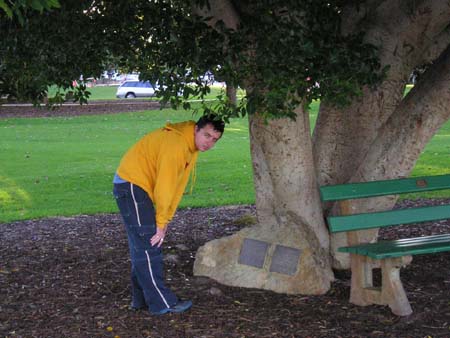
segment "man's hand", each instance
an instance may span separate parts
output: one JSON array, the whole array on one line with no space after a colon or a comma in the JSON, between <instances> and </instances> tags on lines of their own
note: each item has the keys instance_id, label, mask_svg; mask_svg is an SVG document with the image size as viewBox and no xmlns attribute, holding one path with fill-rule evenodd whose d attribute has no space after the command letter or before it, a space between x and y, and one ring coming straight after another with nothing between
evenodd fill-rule
<instances>
[{"instance_id":1,"label":"man's hand","mask_svg":"<svg viewBox=\"0 0 450 338\"><path fill-rule=\"evenodd\" d=\"M158 227L156 229L156 234L152 237L150 241L152 246L158 245L157 246L159 248L164 240L167 228L167 226L163 229L162 229Z\"/></svg>"}]
</instances>

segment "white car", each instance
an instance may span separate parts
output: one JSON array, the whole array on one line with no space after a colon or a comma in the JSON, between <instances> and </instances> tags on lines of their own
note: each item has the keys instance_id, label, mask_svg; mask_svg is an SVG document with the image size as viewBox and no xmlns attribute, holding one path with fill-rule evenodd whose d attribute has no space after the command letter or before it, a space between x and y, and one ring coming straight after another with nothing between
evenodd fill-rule
<instances>
[{"instance_id":1,"label":"white car","mask_svg":"<svg viewBox=\"0 0 450 338\"><path fill-rule=\"evenodd\" d=\"M156 86L152 84L148 81L140 81L132 80L130 81L126 81L121 84L118 88L116 94L116 98L127 98L148 97L153 97L155 94L155 90Z\"/></svg>"}]
</instances>

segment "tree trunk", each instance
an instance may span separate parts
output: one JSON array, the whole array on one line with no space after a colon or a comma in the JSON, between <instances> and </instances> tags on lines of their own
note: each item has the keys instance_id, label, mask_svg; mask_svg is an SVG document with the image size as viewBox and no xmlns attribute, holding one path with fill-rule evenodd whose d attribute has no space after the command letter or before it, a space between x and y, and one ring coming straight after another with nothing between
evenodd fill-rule
<instances>
[{"instance_id":1,"label":"tree trunk","mask_svg":"<svg viewBox=\"0 0 450 338\"><path fill-rule=\"evenodd\" d=\"M333 278L329 260L329 247L333 255L335 267L349 267L345 256L335 255L336 248L346 244L345 237L333 236L331 240L324 224L317 186L322 185L408 176L423 148L434 133L448 118L449 112L445 104L448 100L449 74L447 55L432 66L438 73L424 77L407 98L403 98L406 81L414 68L436 58L448 46L450 7L446 0L425 0L417 2L406 2L402 0L365 1L357 8L349 6L342 13L342 35L365 31L365 40L379 47L381 67L389 66L386 79L376 89L364 88L363 95L344 110L322 103L311 143L308 117L302 110L298 110L296 122L281 119L264 123L257 114L250 117L251 150L253 162L258 225L242 230L235 235L208 243L198 251L194 267L194 274L208 276L225 284L270 289L278 292L312 294L325 292ZM240 11L235 9L233 1L210 1L210 11L201 15L211 14L211 25L221 19L229 29L237 29ZM396 198L355 200L351 206L359 212L392 207ZM367 239L373 239L377 232L368 233Z\"/></svg>"},{"instance_id":2,"label":"tree trunk","mask_svg":"<svg viewBox=\"0 0 450 338\"><path fill-rule=\"evenodd\" d=\"M256 202L258 225L244 229L232 236L209 242L198 250L194 267L194 274L208 276L228 285L262 288L285 293L320 294L327 292L333 279L329 258L329 236L323 219L314 166L308 114L301 109L297 110L297 120L282 119L265 122L257 115L250 117L251 146L256 194ZM267 250L260 254L264 257L246 257L248 252L256 249L256 245L266 246ZM261 268L246 264L259 258L263 261Z\"/></svg>"},{"instance_id":3,"label":"tree trunk","mask_svg":"<svg viewBox=\"0 0 450 338\"><path fill-rule=\"evenodd\" d=\"M423 149L437 131L450 117L450 48L447 48L438 60L422 75L422 79L410 92L402 103L396 110L381 129L377 137L371 146L370 150L351 180L353 182L368 181L404 177L408 177ZM352 203L352 208L359 212L367 212L392 209L397 199L397 195L388 197L356 200ZM377 237L378 230L365 233L363 240L370 241Z\"/></svg>"},{"instance_id":4,"label":"tree trunk","mask_svg":"<svg viewBox=\"0 0 450 338\"><path fill-rule=\"evenodd\" d=\"M234 86L230 85L227 82L226 87L226 93L228 101L234 106L238 105L237 104L237 90Z\"/></svg>"},{"instance_id":5,"label":"tree trunk","mask_svg":"<svg viewBox=\"0 0 450 338\"><path fill-rule=\"evenodd\" d=\"M438 60L422 75L422 79L409 93L404 100L381 129L377 137L371 146L368 154L353 177L351 181L367 181L385 178L392 178L408 176L425 146L442 125L450 118L450 48L447 49Z\"/></svg>"},{"instance_id":6,"label":"tree trunk","mask_svg":"<svg viewBox=\"0 0 450 338\"><path fill-rule=\"evenodd\" d=\"M423 1L406 7L403 1L384 1L374 2L358 11L349 7L343 14L343 34L353 32L360 27L367 29L365 40L380 47L380 59L382 67L389 66L386 79L376 90L365 88L362 97L354 100L350 106L342 110L322 104L314 132L314 152L319 184L324 185L343 183L356 180L356 172L373 150L372 144L378 136L383 125L402 103L404 89L406 81L413 69L440 54L449 43L443 44L442 40L448 37L448 19L450 15L450 7L445 0ZM348 255L337 253L335 249L346 244L346 236L341 234L331 236L331 250L334 260L333 265L337 268L345 268L349 266ZM324 211L328 213L335 213L339 211L335 208ZM384 198L378 198L376 203L380 203ZM373 168L367 168L367 173L372 172ZM381 176L377 179L385 178L389 176ZM377 19L366 20L370 17ZM363 212L364 208L358 211Z\"/></svg>"},{"instance_id":7,"label":"tree trunk","mask_svg":"<svg viewBox=\"0 0 450 338\"><path fill-rule=\"evenodd\" d=\"M380 61L382 67L389 66L386 80L375 90L365 89L361 98L356 98L352 104L344 109L338 109L324 103L321 106L313 136L315 160L318 171L319 185L345 183L352 177L366 155L380 128L401 102L406 82L413 69L428 60L427 51L433 50L432 55L439 55L446 46L438 45L437 39L446 29L450 15L450 7L445 0L423 1L406 9L404 1L380 1L369 7L360 9L357 13L355 8L348 8L343 15L343 34L350 32L354 33L361 26L368 31L365 36L365 40L380 48ZM366 18L378 18L370 21Z\"/></svg>"}]
</instances>

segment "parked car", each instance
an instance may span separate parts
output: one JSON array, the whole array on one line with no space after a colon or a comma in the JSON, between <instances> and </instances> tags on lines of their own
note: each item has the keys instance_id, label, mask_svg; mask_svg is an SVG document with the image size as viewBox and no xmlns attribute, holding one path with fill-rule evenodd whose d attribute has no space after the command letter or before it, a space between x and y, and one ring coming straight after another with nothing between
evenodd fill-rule
<instances>
[{"instance_id":1,"label":"parked car","mask_svg":"<svg viewBox=\"0 0 450 338\"><path fill-rule=\"evenodd\" d=\"M126 81L121 84L118 88L116 94L116 98L126 98L147 97L151 97L155 95L155 90L156 86L152 84L148 81L139 81L133 80L131 81Z\"/></svg>"}]
</instances>

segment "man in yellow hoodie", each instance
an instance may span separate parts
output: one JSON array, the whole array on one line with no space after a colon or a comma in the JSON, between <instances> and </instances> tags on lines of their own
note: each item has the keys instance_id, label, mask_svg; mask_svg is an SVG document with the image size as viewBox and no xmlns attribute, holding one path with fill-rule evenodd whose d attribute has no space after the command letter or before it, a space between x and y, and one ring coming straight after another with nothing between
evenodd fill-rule
<instances>
[{"instance_id":1,"label":"man in yellow hoodie","mask_svg":"<svg viewBox=\"0 0 450 338\"><path fill-rule=\"evenodd\" d=\"M188 300L182 301L164 284L163 275L163 260L161 248L167 229L167 225L172 218L180 201L192 172L191 185L195 179L195 165L199 151L203 152L212 148L222 135L224 130L224 123L212 114L200 118L197 122L189 121L173 124L167 123L165 127L156 130L146 135L130 148L121 161L114 178L114 195L125 225L127 233L132 267L131 275L132 289L132 309L148 308L151 314L159 315L171 312L184 312L192 306L192 302Z\"/></svg>"}]
</instances>

